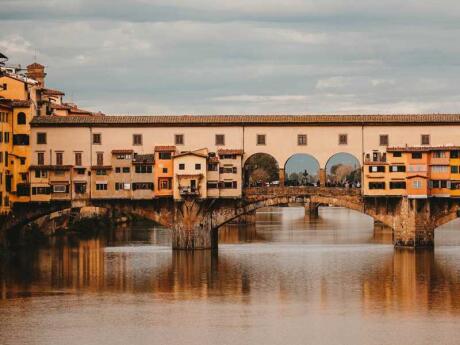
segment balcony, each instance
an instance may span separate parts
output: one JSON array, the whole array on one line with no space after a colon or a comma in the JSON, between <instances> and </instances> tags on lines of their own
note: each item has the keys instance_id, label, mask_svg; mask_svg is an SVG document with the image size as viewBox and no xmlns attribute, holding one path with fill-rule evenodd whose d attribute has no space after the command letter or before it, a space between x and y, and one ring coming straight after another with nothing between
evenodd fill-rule
<instances>
[{"instance_id":1,"label":"balcony","mask_svg":"<svg viewBox=\"0 0 460 345\"><path fill-rule=\"evenodd\" d=\"M200 196L199 188L187 186L182 186L184 187L179 187L179 194L182 196Z\"/></svg>"}]
</instances>

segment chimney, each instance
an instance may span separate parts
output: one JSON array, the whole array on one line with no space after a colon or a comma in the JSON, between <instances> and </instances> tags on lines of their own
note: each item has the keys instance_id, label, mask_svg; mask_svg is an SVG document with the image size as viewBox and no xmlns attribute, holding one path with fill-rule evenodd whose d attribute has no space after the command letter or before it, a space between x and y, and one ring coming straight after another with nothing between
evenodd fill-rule
<instances>
[{"instance_id":1,"label":"chimney","mask_svg":"<svg viewBox=\"0 0 460 345\"><path fill-rule=\"evenodd\" d=\"M42 65L37 63L33 63L33 64L27 66L27 69L26 76L37 81L40 88L44 88L45 86L45 81L46 73L44 72L45 68L46 67Z\"/></svg>"}]
</instances>

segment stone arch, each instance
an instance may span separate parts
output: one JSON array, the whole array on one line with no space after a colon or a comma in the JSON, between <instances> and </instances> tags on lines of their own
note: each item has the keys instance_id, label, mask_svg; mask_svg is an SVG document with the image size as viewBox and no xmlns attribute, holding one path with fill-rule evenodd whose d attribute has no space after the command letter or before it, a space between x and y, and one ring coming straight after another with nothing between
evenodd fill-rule
<instances>
[{"instance_id":1,"label":"stone arch","mask_svg":"<svg viewBox=\"0 0 460 345\"><path fill-rule=\"evenodd\" d=\"M354 155L350 153L346 152L338 152L330 156L327 161L324 168L326 177L326 182L328 185L335 184L343 184L347 180L353 180L350 182L355 182L359 181L362 185L362 176L360 160ZM337 174L334 168L341 165L346 166L341 172Z\"/></svg>"},{"instance_id":2,"label":"stone arch","mask_svg":"<svg viewBox=\"0 0 460 345\"><path fill-rule=\"evenodd\" d=\"M280 166L278 161L275 157L268 153L263 152L259 152L253 154L245 159L243 167L243 182L246 187L252 184L256 184L260 182L271 182L280 181L280 178L285 176L280 176ZM255 178L253 182L251 176L256 170L258 175L259 179Z\"/></svg>"},{"instance_id":3,"label":"stone arch","mask_svg":"<svg viewBox=\"0 0 460 345\"><path fill-rule=\"evenodd\" d=\"M320 172L321 168L318 160L314 156L307 153L295 153L288 158L284 164L285 180L285 185L293 185L289 180L290 175L294 172L300 172L304 169L307 173L307 175L300 179L299 183L302 185L312 184L313 182L318 183L320 178ZM290 168L289 164L296 165L291 167Z\"/></svg>"}]
</instances>

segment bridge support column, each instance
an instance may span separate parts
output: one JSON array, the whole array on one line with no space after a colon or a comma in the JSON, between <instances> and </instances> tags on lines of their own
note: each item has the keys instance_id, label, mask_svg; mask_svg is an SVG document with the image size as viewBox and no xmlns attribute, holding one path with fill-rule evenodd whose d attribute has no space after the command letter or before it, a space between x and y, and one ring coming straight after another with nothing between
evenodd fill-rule
<instances>
[{"instance_id":1,"label":"bridge support column","mask_svg":"<svg viewBox=\"0 0 460 345\"><path fill-rule=\"evenodd\" d=\"M430 199L410 199L406 197L403 197L398 212L394 216L394 243L395 247L434 247L434 227L431 220L430 205Z\"/></svg>"},{"instance_id":2,"label":"bridge support column","mask_svg":"<svg viewBox=\"0 0 460 345\"><path fill-rule=\"evenodd\" d=\"M285 169L281 168L279 170L279 184L282 188L285 184Z\"/></svg>"},{"instance_id":3,"label":"bridge support column","mask_svg":"<svg viewBox=\"0 0 460 345\"><path fill-rule=\"evenodd\" d=\"M232 221L230 222L233 224L238 224L251 225L256 224L256 211L252 211L252 212L245 214L239 217Z\"/></svg>"},{"instance_id":4,"label":"bridge support column","mask_svg":"<svg viewBox=\"0 0 460 345\"><path fill-rule=\"evenodd\" d=\"M319 168L319 183L321 187L327 186L326 185L327 179L326 175L326 171L325 168L321 168L320 170Z\"/></svg>"},{"instance_id":5,"label":"bridge support column","mask_svg":"<svg viewBox=\"0 0 460 345\"><path fill-rule=\"evenodd\" d=\"M212 228L212 218L210 214L206 213L206 206L196 200L192 200L190 201L179 202L174 204L174 222L172 230L172 245L173 249L184 250L217 249L218 242L217 229Z\"/></svg>"},{"instance_id":6,"label":"bridge support column","mask_svg":"<svg viewBox=\"0 0 460 345\"><path fill-rule=\"evenodd\" d=\"M306 201L304 205L305 213L305 217L311 219L313 219L318 218L319 214L318 213L319 204L310 201Z\"/></svg>"}]
</instances>

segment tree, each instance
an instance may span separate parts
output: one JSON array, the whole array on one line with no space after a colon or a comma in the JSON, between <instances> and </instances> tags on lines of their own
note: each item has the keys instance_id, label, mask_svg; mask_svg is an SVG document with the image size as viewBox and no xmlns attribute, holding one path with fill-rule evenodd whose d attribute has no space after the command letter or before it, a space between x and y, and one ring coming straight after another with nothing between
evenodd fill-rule
<instances>
[{"instance_id":1,"label":"tree","mask_svg":"<svg viewBox=\"0 0 460 345\"><path fill-rule=\"evenodd\" d=\"M245 180L252 184L259 180L252 175L257 171L255 170L263 170L269 176L261 175L260 171L256 174L263 177L265 182L270 182L279 180L279 168L277 163L275 159L271 156L267 154L255 154L248 159L245 164Z\"/></svg>"},{"instance_id":2,"label":"tree","mask_svg":"<svg viewBox=\"0 0 460 345\"><path fill-rule=\"evenodd\" d=\"M264 183L269 182L270 182L270 177L266 170L262 168L256 168L252 173L250 177L250 183L253 184L260 182Z\"/></svg>"}]
</instances>

